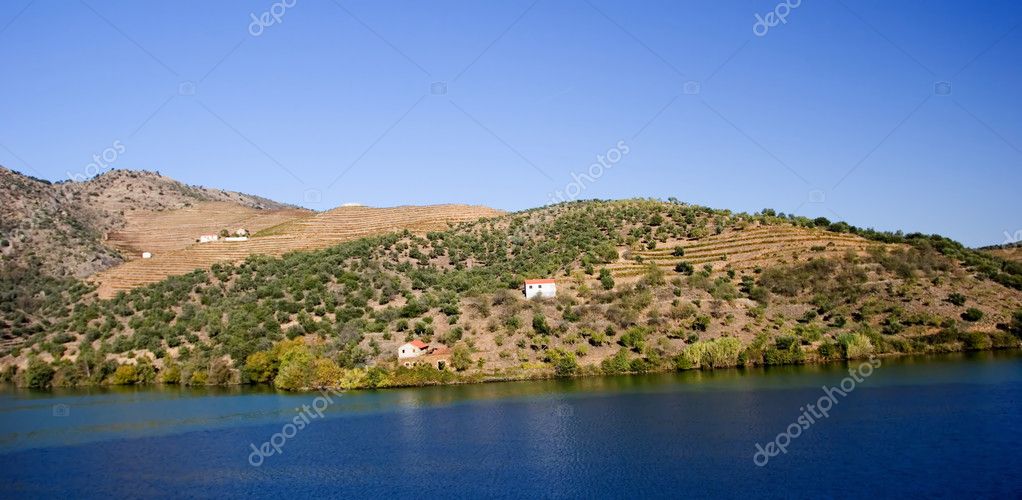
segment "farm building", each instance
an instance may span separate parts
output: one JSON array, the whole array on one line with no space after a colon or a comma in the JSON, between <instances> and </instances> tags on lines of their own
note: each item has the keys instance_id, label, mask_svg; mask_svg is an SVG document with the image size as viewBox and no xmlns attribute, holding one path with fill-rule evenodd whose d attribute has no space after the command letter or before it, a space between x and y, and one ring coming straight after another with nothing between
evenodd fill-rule
<instances>
[{"instance_id":1,"label":"farm building","mask_svg":"<svg viewBox=\"0 0 1022 500\"><path fill-rule=\"evenodd\" d=\"M214 242L219 240L219 236L215 234L207 234L205 235L201 235L198 239L198 243L203 243Z\"/></svg>"},{"instance_id":2,"label":"farm building","mask_svg":"<svg viewBox=\"0 0 1022 500\"><path fill-rule=\"evenodd\" d=\"M149 252L143 252L142 254L142 258L144 259L148 259L152 258L152 254Z\"/></svg>"},{"instance_id":3,"label":"farm building","mask_svg":"<svg viewBox=\"0 0 1022 500\"><path fill-rule=\"evenodd\" d=\"M420 340L417 339L400 346L398 352L399 359L402 359L416 357L425 354L429 346Z\"/></svg>"},{"instance_id":4,"label":"farm building","mask_svg":"<svg viewBox=\"0 0 1022 500\"><path fill-rule=\"evenodd\" d=\"M527 300L537 296L541 297L556 297L556 283L554 279L534 279L534 280L525 280L524 291Z\"/></svg>"},{"instance_id":5,"label":"farm building","mask_svg":"<svg viewBox=\"0 0 1022 500\"><path fill-rule=\"evenodd\" d=\"M407 360L403 363L405 367L411 368L417 365L427 365L442 371L451 367L451 350L445 346L436 346L428 349L428 352L424 355L417 357L413 360L411 359Z\"/></svg>"}]
</instances>

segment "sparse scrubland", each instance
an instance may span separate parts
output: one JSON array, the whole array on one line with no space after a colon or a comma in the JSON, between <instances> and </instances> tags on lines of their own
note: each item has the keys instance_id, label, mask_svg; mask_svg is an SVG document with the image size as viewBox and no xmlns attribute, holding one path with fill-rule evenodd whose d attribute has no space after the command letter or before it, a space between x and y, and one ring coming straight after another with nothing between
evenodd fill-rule
<instances>
[{"instance_id":1,"label":"sparse scrubland","mask_svg":"<svg viewBox=\"0 0 1022 500\"><path fill-rule=\"evenodd\" d=\"M220 264L101 299L83 281L42 277L26 269L2 275L2 327L10 333L0 354L3 378L28 386L155 383L206 384L271 383L286 390L323 387L362 388L817 362L888 355L1020 347L1022 336L1022 266L938 236L875 232L833 222L774 213L740 214L669 201L629 200L573 202L470 222L419 236L408 231L358 239L320 250L247 258L244 262ZM396 346L415 338L451 348L451 370L398 365ZM524 278L557 277L558 297L525 301L520 289Z\"/></svg>"}]
</instances>

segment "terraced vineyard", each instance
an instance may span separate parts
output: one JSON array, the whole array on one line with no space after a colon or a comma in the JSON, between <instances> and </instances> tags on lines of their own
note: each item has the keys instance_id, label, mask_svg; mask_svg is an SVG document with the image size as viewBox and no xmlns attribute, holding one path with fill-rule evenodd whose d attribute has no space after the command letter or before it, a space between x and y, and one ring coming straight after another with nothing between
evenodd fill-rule
<instances>
[{"instance_id":1,"label":"terraced vineyard","mask_svg":"<svg viewBox=\"0 0 1022 500\"><path fill-rule=\"evenodd\" d=\"M143 244L145 248L167 248L166 252L154 251L152 259L136 259L94 275L89 279L97 284L99 297L110 298L120 291L163 280L169 276L180 275L221 262L238 262L254 254L278 256L294 251L324 248L346 241L390 232L408 230L417 234L446 229L449 225L499 215L504 212L485 207L460 205L437 205L433 206L406 206L389 208L343 207L320 213L305 212L288 218L286 212L302 212L290 210L277 214L247 215L236 208L222 219L205 224L195 220L196 212L180 213L170 212L140 226L147 228L144 233L118 236L136 249L148 234L153 239ZM193 243L178 247L186 235L193 241L199 235L223 228L227 219L234 221L225 227L246 227L256 235L248 241L233 242ZM179 229L173 229L167 224L173 221L184 221ZM288 219L281 223L277 217Z\"/></svg>"},{"instance_id":2,"label":"terraced vineyard","mask_svg":"<svg viewBox=\"0 0 1022 500\"><path fill-rule=\"evenodd\" d=\"M222 229L234 230L240 227L255 232L298 218L312 215L311 211L299 209L260 210L228 202L203 202L182 209L165 211L137 211L126 214L126 227L119 231L108 233L107 243L122 252L128 260L138 259L143 251L161 254L171 251L183 249L194 244L197 237L203 234L216 234Z\"/></svg>"},{"instance_id":3,"label":"terraced vineyard","mask_svg":"<svg viewBox=\"0 0 1022 500\"><path fill-rule=\"evenodd\" d=\"M726 231L722 234L695 240L669 241L652 250L632 250L630 255L609 266L614 276L623 278L641 275L651 262L666 270L672 270L676 264L683 261L698 267L709 264L716 270L728 267L738 270L773 264L811 253L816 256L830 256L841 255L850 250L859 253L864 252L870 244L868 240L855 235L830 232L820 229L810 229L791 226L754 226L746 229ZM673 256L674 248L680 246L686 251L683 257Z\"/></svg>"}]
</instances>

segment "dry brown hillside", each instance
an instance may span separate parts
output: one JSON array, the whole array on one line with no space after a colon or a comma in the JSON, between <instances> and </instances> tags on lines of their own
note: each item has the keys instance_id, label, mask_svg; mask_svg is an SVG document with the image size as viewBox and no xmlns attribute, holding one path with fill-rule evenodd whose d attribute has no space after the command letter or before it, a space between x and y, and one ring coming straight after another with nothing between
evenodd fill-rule
<instances>
[{"instance_id":1,"label":"dry brown hillside","mask_svg":"<svg viewBox=\"0 0 1022 500\"><path fill-rule=\"evenodd\" d=\"M364 237L407 230L415 234L447 229L449 225L499 215L504 212L481 206L453 205L407 206L388 208L374 208L359 206L343 207L320 213L289 211L272 211L262 215L238 209L222 214L223 218L207 224L203 222L204 206L167 212L158 215L140 214L138 220L133 219L124 232L116 235L118 244L153 253L152 259L134 259L90 277L98 286L99 297L108 298L119 292L224 262L238 262L254 254L277 256L293 251L318 249ZM247 228L255 234L249 241L194 243L198 235L224 228ZM225 221L229 218L233 221L229 225Z\"/></svg>"},{"instance_id":2,"label":"dry brown hillside","mask_svg":"<svg viewBox=\"0 0 1022 500\"><path fill-rule=\"evenodd\" d=\"M120 251L126 248L107 244L107 235L129 228L131 221L140 219L132 215L193 207L198 203L216 202L253 211L274 211L294 208L264 198L238 193L186 185L153 172L118 170L111 170L86 181L53 183L37 179L0 167L0 263L4 268L15 267L35 269L46 275L83 277L116 264L125 258Z\"/></svg>"}]
</instances>

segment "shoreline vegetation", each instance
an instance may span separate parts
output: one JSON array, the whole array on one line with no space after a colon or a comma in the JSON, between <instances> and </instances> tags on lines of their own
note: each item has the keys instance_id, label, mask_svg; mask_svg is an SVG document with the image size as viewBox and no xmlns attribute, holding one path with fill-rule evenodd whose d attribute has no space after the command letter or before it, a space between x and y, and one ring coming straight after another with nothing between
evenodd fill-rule
<instances>
[{"instance_id":1,"label":"shoreline vegetation","mask_svg":"<svg viewBox=\"0 0 1022 500\"><path fill-rule=\"evenodd\" d=\"M40 277L28 271L0 274L2 323L13 342L0 346L0 380L28 387L169 384L195 385L269 384L284 390L394 387L770 365L811 364L879 356L1020 348L1022 338L1022 264L984 253L937 235L891 233L764 210L753 215L684 204L674 199L572 202L480 220L417 236L408 231L359 239L321 250L289 253L281 257L253 256L237 264L218 264L100 300L84 281ZM399 366L396 347L415 339L450 350L446 369ZM557 297L525 300L520 291L525 278L552 277L558 281Z\"/></svg>"},{"instance_id":2,"label":"shoreline vegetation","mask_svg":"<svg viewBox=\"0 0 1022 500\"><path fill-rule=\"evenodd\" d=\"M942 344L938 349L921 352L877 352L865 335L848 337L838 346L837 355L825 357L818 352L810 353L787 350L795 356L778 357L771 355L761 363L749 358L762 353L761 346L742 347L724 336L720 341L695 344L692 349L667 360L665 364L653 365L646 359L629 357L625 348L599 365L580 366L564 358L552 360L550 364L519 368L502 372L439 370L427 365L343 369L328 361L310 356L309 346L300 341L285 342L277 352L279 359L252 359L245 369L249 377L247 381L217 379L217 367L211 366L208 372L185 372L183 382L181 367L173 363L161 371L146 363L120 365L109 378L97 383L69 384L53 383L54 372L39 364L28 367L21 380L8 376L0 377L0 383L13 383L19 387L38 389L45 388L174 385L194 387L260 385L288 391L303 392L326 390L356 390L419 387L628 375L782 366L838 364L877 358L897 358L946 354L1003 351L1022 352L1022 342L1014 336L974 332L965 336L961 344ZM47 385L40 382L45 378L51 379Z\"/></svg>"}]
</instances>

